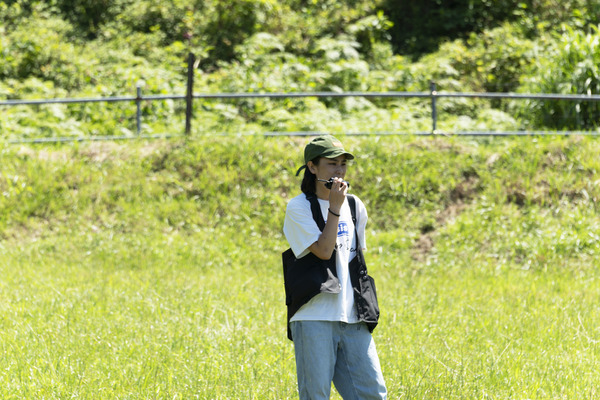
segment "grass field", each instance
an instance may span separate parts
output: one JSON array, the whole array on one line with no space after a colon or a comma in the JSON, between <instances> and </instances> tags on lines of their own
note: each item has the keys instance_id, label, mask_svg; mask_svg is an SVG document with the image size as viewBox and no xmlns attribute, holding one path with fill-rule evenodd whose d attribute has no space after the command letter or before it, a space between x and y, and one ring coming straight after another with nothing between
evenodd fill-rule
<instances>
[{"instance_id":1,"label":"grass field","mask_svg":"<svg viewBox=\"0 0 600 400\"><path fill-rule=\"evenodd\" d=\"M280 253L288 247L281 231L286 202L299 192L299 178L294 176L306 138L205 137L184 142L167 141L0 147L0 399L288 399L296 396L293 344L286 339L284 298ZM377 282L382 316L374 334L391 399L592 399L600 396L600 284L598 279L600 172L597 139L588 137L516 138L340 137L357 157L346 177L369 210L367 263Z\"/></svg>"}]
</instances>

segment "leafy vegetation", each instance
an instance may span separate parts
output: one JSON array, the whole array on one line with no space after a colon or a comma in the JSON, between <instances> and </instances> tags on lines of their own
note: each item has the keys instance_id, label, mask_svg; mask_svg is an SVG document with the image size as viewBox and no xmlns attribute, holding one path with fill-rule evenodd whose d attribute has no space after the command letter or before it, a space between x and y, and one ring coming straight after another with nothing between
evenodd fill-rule
<instances>
[{"instance_id":1,"label":"leafy vegetation","mask_svg":"<svg viewBox=\"0 0 600 400\"><path fill-rule=\"evenodd\" d=\"M571 94L597 93L598 25L599 6L594 2L542 0L490 2L457 1L452 8L441 7L434 1L407 4L393 1L364 1L247 0L202 2L198 1L66 0L38 1L0 0L0 99L133 96L138 85L144 94L185 94L188 53L197 55L195 93L243 92L352 91L428 91L432 80L440 91L553 92ZM355 132L418 132L431 130L430 104L423 99L357 98L336 99L250 99L197 101L193 134L280 131L327 131L336 133ZM496 130L597 129L598 102L510 101L451 98L439 100L438 127L441 131ZM134 136L136 131L135 105L127 102L106 103L1 107L0 138L11 140L22 138L68 136ZM167 100L142 103L144 134L171 134L183 131L183 102Z\"/></svg>"},{"instance_id":2,"label":"leafy vegetation","mask_svg":"<svg viewBox=\"0 0 600 400\"><path fill-rule=\"evenodd\" d=\"M48 146L0 146L0 326L0 396L4 398L168 398L279 399L295 397L294 349L286 336L280 253L287 247L281 228L287 200L299 193L299 178L294 176L306 138L271 138L233 136L175 141L103 142ZM345 136L342 141L357 155L347 174L354 193L364 200L369 210L367 262L381 292L382 322L374 332L391 398L417 399L526 398L583 398L595 394L599 334L597 259L600 254L598 161L595 137L486 139L434 138L383 136Z\"/></svg>"},{"instance_id":3,"label":"leafy vegetation","mask_svg":"<svg viewBox=\"0 0 600 400\"><path fill-rule=\"evenodd\" d=\"M532 69L539 74L540 79L532 79L523 85L523 89L532 92L552 93L581 94L591 95L600 93L600 70L598 66L600 59L600 33L597 26L592 26L589 33L574 29L566 25L562 25L562 34L556 36L556 40L545 50L550 57L537 57ZM596 102L579 102L553 101L544 103L534 102L529 105L529 109L536 110L532 123L536 125L562 127L573 127L583 129L596 125L600 115L600 104Z\"/></svg>"},{"instance_id":4,"label":"leafy vegetation","mask_svg":"<svg viewBox=\"0 0 600 400\"><path fill-rule=\"evenodd\" d=\"M277 99L197 100L192 136L184 140L56 144L52 146L6 144L6 140L41 137L135 136L135 104L105 103L0 106L0 398L210 398L279 399L295 397L293 346L286 338L280 254L287 246L280 230L287 200L299 193L299 180L294 176L306 138L250 135L267 131L328 131L340 136L357 157L346 176L369 209L367 261L381 293L382 321L375 334L391 399L597 398L597 359L600 355L598 292L600 168L595 137L466 138L344 134L355 132L430 132L429 101L416 98ZM428 91L431 80L443 91L499 91L598 94L599 39L597 2L580 0L456 1L453 8L440 9L436 0L423 2L304 0L169 1L153 0L1 0L0 5L0 99L131 96L139 85L144 94L185 94L188 52L197 56L195 93L331 91ZM444 98L438 100L439 130L598 129L598 104ZM183 132L183 103L166 100L142 103L143 133L167 134Z\"/></svg>"}]
</instances>

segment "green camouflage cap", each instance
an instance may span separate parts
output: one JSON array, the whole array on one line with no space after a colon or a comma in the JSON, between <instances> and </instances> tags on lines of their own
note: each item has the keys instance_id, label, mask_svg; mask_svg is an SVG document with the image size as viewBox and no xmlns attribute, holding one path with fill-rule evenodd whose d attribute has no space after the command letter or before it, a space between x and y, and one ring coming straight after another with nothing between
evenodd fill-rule
<instances>
[{"instance_id":1,"label":"green camouflage cap","mask_svg":"<svg viewBox=\"0 0 600 400\"><path fill-rule=\"evenodd\" d=\"M337 139L330 135L325 135L314 138L306 146L304 152L304 158L305 164L298 171L296 175L298 175L302 169L306 168L309 161L312 161L318 157L333 158L343 155L349 160L354 159L354 155L344 150L342 143Z\"/></svg>"}]
</instances>

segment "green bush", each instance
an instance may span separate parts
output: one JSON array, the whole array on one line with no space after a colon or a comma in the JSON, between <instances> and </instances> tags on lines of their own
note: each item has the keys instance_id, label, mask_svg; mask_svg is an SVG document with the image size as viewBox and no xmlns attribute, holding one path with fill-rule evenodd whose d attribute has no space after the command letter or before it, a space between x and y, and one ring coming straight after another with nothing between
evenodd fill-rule
<instances>
[{"instance_id":1,"label":"green bush","mask_svg":"<svg viewBox=\"0 0 600 400\"><path fill-rule=\"evenodd\" d=\"M70 24L60 19L55 18L33 17L24 20L18 27L0 38L0 80L12 79L23 80L33 77L52 82L57 86L68 91L80 89L89 78L86 73L86 68L90 68L85 59L79 56L78 47L70 41L72 34L72 28Z\"/></svg>"},{"instance_id":2,"label":"green bush","mask_svg":"<svg viewBox=\"0 0 600 400\"><path fill-rule=\"evenodd\" d=\"M600 32L598 27L591 27L589 34L563 24L561 34L553 35L547 45L537 47L531 72L528 73L521 90L526 92L541 93L580 94L600 94ZM600 103L590 101L557 101L553 100L541 101L528 101L523 112L529 115L533 124L554 129L594 129L600 126Z\"/></svg>"},{"instance_id":3,"label":"green bush","mask_svg":"<svg viewBox=\"0 0 600 400\"><path fill-rule=\"evenodd\" d=\"M518 88L524 68L531 63L531 50L533 46L532 41L527 39L517 25L504 24L500 27L483 31L480 35L472 34L466 42L468 50L465 54L457 56L460 71L472 77L477 91L494 92L512 92Z\"/></svg>"}]
</instances>

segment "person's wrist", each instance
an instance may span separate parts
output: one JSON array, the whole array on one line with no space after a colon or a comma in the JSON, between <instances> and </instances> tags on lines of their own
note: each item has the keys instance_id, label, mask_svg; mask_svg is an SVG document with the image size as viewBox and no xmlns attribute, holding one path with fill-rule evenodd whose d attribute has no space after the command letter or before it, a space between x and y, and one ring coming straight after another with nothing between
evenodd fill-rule
<instances>
[{"instance_id":1,"label":"person's wrist","mask_svg":"<svg viewBox=\"0 0 600 400\"><path fill-rule=\"evenodd\" d=\"M329 213L330 213L335 216L338 217L340 217L340 210L335 211L330 208L328 208Z\"/></svg>"}]
</instances>

